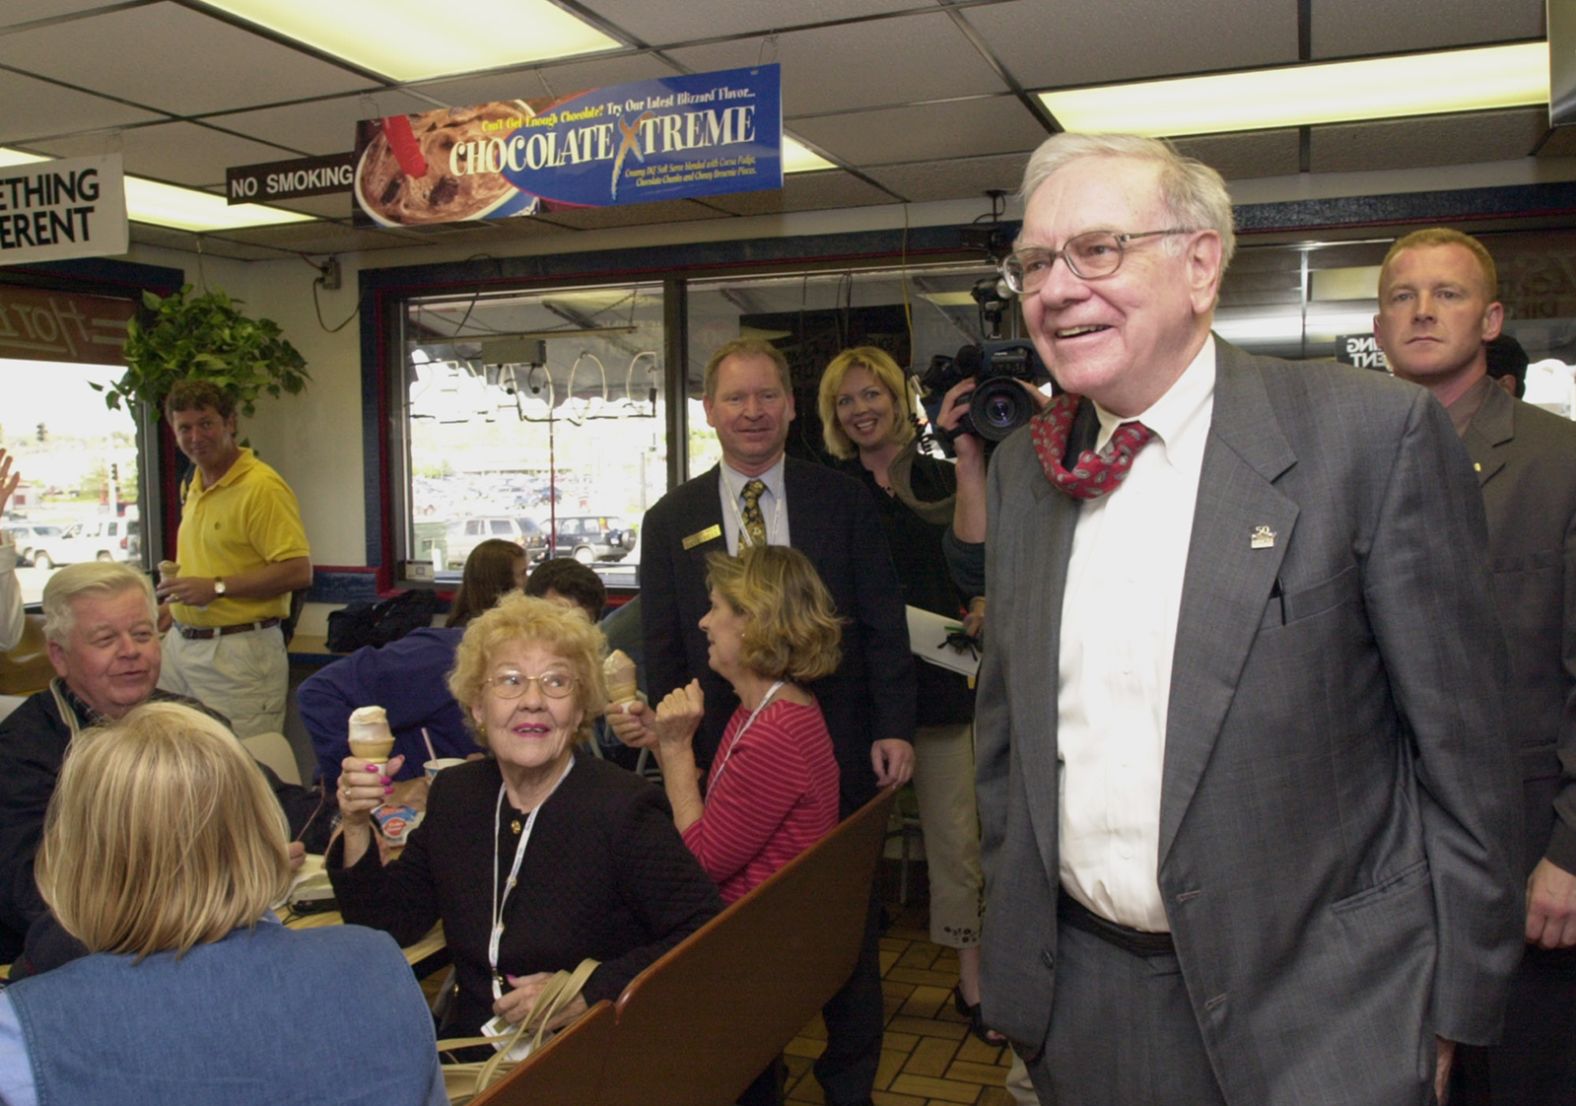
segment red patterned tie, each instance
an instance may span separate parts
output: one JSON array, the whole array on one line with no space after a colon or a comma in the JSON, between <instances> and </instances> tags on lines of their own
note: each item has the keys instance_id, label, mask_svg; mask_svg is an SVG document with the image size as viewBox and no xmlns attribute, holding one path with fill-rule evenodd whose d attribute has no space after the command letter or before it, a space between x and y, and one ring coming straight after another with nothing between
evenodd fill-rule
<instances>
[{"instance_id":1,"label":"red patterned tie","mask_svg":"<svg viewBox=\"0 0 1576 1106\"><path fill-rule=\"evenodd\" d=\"M1073 467L1069 470L1062 463L1075 414L1082 397L1064 392L1054 397L1049 406L1031 419L1031 435L1033 444L1049 482L1065 493L1077 499L1094 499L1110 493L1125 479L1139 450L1155 436L1153 430L1136 421L1124 422L1116 429L1107 445L1098 453L1091 450L1081 450Z\"/></svg>"}]
</instances>

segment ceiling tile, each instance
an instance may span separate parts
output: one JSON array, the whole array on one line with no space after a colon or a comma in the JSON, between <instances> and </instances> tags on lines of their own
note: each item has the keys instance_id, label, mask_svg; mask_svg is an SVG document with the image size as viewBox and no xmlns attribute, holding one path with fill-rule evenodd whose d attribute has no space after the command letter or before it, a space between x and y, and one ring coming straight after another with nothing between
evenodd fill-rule
<instances>
[{"instance_id":1,"label":"ceiling tile","mask_svg":"<svg viewBox=\"0 0 1576 1106\"><path fill-rule=\"evenodd\" d=\"M697 203L686 200L675 200L643 204L633 204L599 208L561 209L545 212L543 218L557 225L579 229L592 229L717 218L723 214Z\"/></svg>"},{"instance_id":2,"label":"ceiling tile","mask_svg":"<svg viewBox=\"0 0 1576 1106\"><path fill-rule=\"evenodd\" d=\"M1552 129L1547 139L1539 150L1537 155L1541 159L1565 158L1576 156L1576 126L1561 126Z\"/></svg>"},{"instance_id":3,"label":"ceiling tile","mask_svg":"<svg viewBox=\"0 0 1576 1106\"><path fill-rule=\"evenodd\" d=\"M450 106L462 106L511 99L530 100L565 97L584 90L678 75L679 71L666 62L645 52L552 66L535 67L498 74L415 85L414 90Z\"/></svg>"},{"instance_id":4,"label":"ceiling tile","mask_svg":"<svg viewBox=\"0 0 1576 1106\"><path fill-rule=\"evenodd\" d=\"M1192 0L1159 4L1153 0L1103 0L1097 3L1049 3L1021 0L1016 3L966 9L962 17L979 31L987 44L1024 88L1065 87L1297 61L1297 5L1291 2L1241 3L1236 0Z\"/></svg>"},{"instance_id":5,"label":"ceiling tile","mask_svg":"<svg viewBox=\"0 0 1576 1106\"><path fill-rule=\"evenodd\" d=\"M1347 172L1424 167L1464 163L1500 161L1528 157L1548 126L1546 109L1530 108L1505 111L1314 127L1312 132L1310 169L1317 173Z\"/></svg>"},{"instance_id":6,"label":"ceiling tile","mask_svg":"<svg viewBox=\"0 0 1576 1106\"><path fill-rule=\"evenodd\" d=\"M1227 180L1290 175L1299 173L1299 133L1297 128L1236 134L1191 137L1176 140L1175 144L1180 151L1203 162L1220 172Z\"/></svg>"},{"instance_id":7,"label":"ceiling tile","mask_svg":"<svg viewBox=\"0 0 1576 1106\"><path fill-rule=\"evenodd\" d=\"M266 109L211 116L204 122L264 141L302 150L314 155L325 155L349 151L354 148L356 123L361 119L397 114L408 114L432 109L432 104L399 90L381 90L374 94L337 97Z\"/></svg>"},{"instance_id":8,"label":"ceiling tile","mask_svg":"<svg viewBox=\"0 0 1576 1106\"><path fill-rule=\"evenodd\" d=\"M785 5L760 2L690 3L653 3L649 0L583 0L583 6L648 45L663 46L715 37L770 33L776 27L795 26L883 14L921 6L924 0L801 0Z\"/></svg>"},{"instance_id":9,"label":"ceiling tile","mask_svg":"<svg viewBox=\"0 0 1576 1106\"><path fill-rule=\"evenodd\" d=\"M1009 91L949 16L939 12L902 18L782 34L764 54L756 41L737 41L670 51L676 61L698 71L729 69L775 61L782 65L783 109L786 116Z\"/></svg>"},{"instance_id":10,"label":"ceiling tile","mask_svg":"<svg viewBox=\"0 0 1576 1106\"><path fill-rule=\"evenodd\" d=\"M28 139L87 130L101 130L163 118L157 114L21 74L0 69L0 105L27 105L26 110L9 110L0 115L0 144L26 143Z\"/></svg>"},{"instance_id":11,"label":"ceiling tile","mask_svg":"<svg viewBox=\"0 0 1576 1106\"><path fill-rule=\"evenodd\" d=\"M226 168L283 160L297 156L295 152L251 141L193 123L168 123L124 130L107 147L105 135L87 135L50 140L36 144L40 151L63 157L95 155L119 149L123 154L125 172L148 178L195 187L223 187Z\"/></svg>"},{"instance_id":12,"label":"ceiling tile","mask_svg":"<svg viewBox=\"0 0 1576 1106\"><path fill-rule=\"evenodd\" d=\"M936 161L876 167L868 170L867 175L906 200L916 202L972 197L979 197L983 205L987 203L985 192L990 189L1001 189L1009 194L1008 204L1016 209L1016 201L1009 197L1020 185L1026 158L1021 152L1012 154L969 158L946 158Z\"/></svg>"},{"instance_id":13,"label":"ceiling tile","mask_svg":"<svg viewBox=\"0 0 1576 1106\"><path fill-rule=\"evenodd\" d=\"M972 100L796 119L789 128L847 166L858 167L1001 153L1028 152L1047 136L1043 127L1019 101L1011 97L991 97Z\"/></svg>"},{"instance_id":14,"label":"ceiling tile","mask_svg":"<svg viewBox=\"0 0 1576 1106\"><path fill-rule=\"evenodd\" d=\"M1317 59L1402 52L1540 38L1545 35L1545 0L1412 0L1317 0L1312 5L1311 34L1312 56Z\"/></svg>"},{"instance_id":15,"label":"ceiling tile","mask_svg":"<svg viewBox=\"0 0 1576 1106\"><path fill-rule=\"evenodd\" d=\"M0 33L5 28L44 19L64 16L102 6L105 0L8 0L0 14Z\"/></svg>"},{"instance_id":16,"label":"ceiling tile","mask_svg":"<svg viewBox=\"0 0 1576 1106\"><path fill-rule=\"evenodd\" d=\"M848 173L839 170L790 175L786 178L783 190L768 190L705 198L706 203L735 215L754 215L860 206L896 202L894 197Z\"/></svg>"},{"instance_id":17,"label":"ceiling tile","mask_svg":"<svg viewBox=\"0 0 1576 1106\"><path fill-rule=\"evenodd\" d=\"M284 226L251 228L225 232L224 237L234 241L272 247L277 250L311 253L341 253L406 246L408 242L373 228L363 229L331 223L320 222L312 224L295 224ZM309 278L310 274L304 268L301 273Z\"/></svg>"},{"instance_id":18,"label":"ceiling tile","mask_svg":"<svg viewBox=\"0 0 1576 1106\"><path fill-rule=\"evenodd\" d=\"M372 82L346 70L198 12L172 3L158 3L147 6L116 10L70 22L0 36L0 63L100 91L111 91L122 98L151 108L187 115L374 87Z\"/></svg>"}]
</instances>

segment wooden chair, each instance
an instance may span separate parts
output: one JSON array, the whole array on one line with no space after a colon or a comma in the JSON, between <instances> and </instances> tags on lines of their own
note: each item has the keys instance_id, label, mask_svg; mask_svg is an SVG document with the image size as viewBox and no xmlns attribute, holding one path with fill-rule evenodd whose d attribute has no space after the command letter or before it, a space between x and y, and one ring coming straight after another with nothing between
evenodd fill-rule
<instances>
[{"instance_id":1,"label":"wooden chair","mask_svg":"<svg viewBox=\"0 0 1576 1106\"><path fill-rule=\"evenodd\" d=\"M608 1106L729 1106L846 981L859 956L874 875L894 794L889 788L835 828L830 834L651 965L631 982L617 1001L617 1031L600 1102Z\"/></svg>"},{"instance_id":2,"label":"wooden chair","mask_svg":"<svg viewBox=\"0 0 1576 1106\"><path fill-rule=\"evenodd\" d=\"M613 1004L603 999L569 1027L556 1035L548 1045L522 1063L508 1076L472 1100L472 1106L594 1106L602 1091L606 1061L613 1048L616 1019Z\"/></svg>"},{"instance_id":3,"label":"wooden chair","mask_svg":"<svg viewBox=\"0 0 1576 1106\"><path fill-rule=\"evenodd\" d=\"M284 733L270 732L242 738L241 742L253 758L273 770L284 783L299 785L302 781L301 772L292 746Z\"/></svg>"}]
</instances>

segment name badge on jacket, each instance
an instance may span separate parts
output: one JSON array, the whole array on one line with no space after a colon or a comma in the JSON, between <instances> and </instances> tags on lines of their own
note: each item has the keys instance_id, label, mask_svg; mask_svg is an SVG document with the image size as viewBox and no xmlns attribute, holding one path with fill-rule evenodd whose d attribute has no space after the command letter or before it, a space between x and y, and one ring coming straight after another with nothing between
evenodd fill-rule
<instances>
[{"instance_id":1,"label":"name badge on jacket","mask_svg":"<svg viewBox=\"0 0 1576 1106\"><path fill-rule=\"evenodd\" d=\"M713 524L682 539L682 546L685 551L691 550L697 546L722 537L722 529L720 524Z\"/></svg>"}]
</instances>

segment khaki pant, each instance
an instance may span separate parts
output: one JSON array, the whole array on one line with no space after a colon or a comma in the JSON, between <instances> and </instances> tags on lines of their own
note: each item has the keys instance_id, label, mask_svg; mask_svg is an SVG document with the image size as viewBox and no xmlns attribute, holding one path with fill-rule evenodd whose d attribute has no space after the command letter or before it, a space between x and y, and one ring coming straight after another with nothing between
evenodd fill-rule
<instances>
[{"instance_id":1,"label":"khaki pant","mask_svg":"<svg viewBox=\"0 0 1576 1106\"><path fill-rule=\"evenodd\" d=\"M288 690L288 661L281 629L276 627L197 640L184 638L174 626L165 634L162 644L162 665L159 688L196 699L205 706L226 716L238 738L269 732L283 732Z\"/></svg>"},{"instance_id":2,"label":"khaki pant","mask_svg":"<svg viewBox=\"0 0 1576 1106\"><path fill-rule=\"evenodd\" d=\"M978 816L974 788L974 753L972 724L918 727L914 736L915 764L913 783L924 841L930 896L930 938L936 944L953 948L968 948L979 944L983 880L980 860Z\"/></svg>"}]
</instances>

